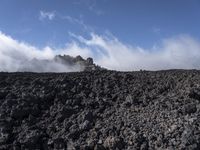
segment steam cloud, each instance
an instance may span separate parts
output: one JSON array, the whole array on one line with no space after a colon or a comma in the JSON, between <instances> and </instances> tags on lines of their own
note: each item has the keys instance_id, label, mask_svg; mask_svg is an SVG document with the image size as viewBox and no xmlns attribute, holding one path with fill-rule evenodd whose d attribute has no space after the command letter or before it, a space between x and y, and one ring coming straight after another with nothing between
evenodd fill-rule
<instances>
[{"instance_id":1,"label":"steam cloud","mask_svg":"<svg viewBox=\"0 0 200 150\"><path fill-rule=\"evenodd\" d=\"M57 54L67 54L73 56L81 55L85 58L90 57L94 58L95 63L109 69L124 71L138 70L142 69L149 70L174 69L200 69L200 42L192 37L186 35L182 35L168 39L163 40L161 44L150 49L146 49L125 44L120 41L115 37L111 35L106 35L104 36L91 33L91 39L85 39L84 37L71 34L75 40L72 42L67 44L64 48L60 49L55 49L48 47L48 46L42 49L38 49L38 48L23 42L20 42L5 34L0 31L0 71L22 71L45 72L59 72L78 71L80 70L79 66L72 68L68 66L53 61L49 61ZM45 59L47 61L38 61L35 63L34 58L41 60Z\"/></svg>"}]
</instances>

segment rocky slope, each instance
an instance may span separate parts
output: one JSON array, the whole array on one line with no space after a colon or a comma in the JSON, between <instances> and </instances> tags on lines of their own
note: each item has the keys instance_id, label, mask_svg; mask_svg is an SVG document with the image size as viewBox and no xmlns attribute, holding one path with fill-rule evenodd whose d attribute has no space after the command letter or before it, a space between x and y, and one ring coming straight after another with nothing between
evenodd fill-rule
<instances>
[{"instance_id":1,"label":"rocky slope","mask_svg":"<svg viewBox=\"0 0 200 150\"><path fill-rule=\"evenodd\" d=\"M32 149L38 149L49 150L53 149L84 150L121 150L125 149L132 150L136 149L140 150L153 149L200 149L200 71L190 70L191 71L179 70L173 70L153 72L144 71L136 72L119 72L102 70L86 72L54 74L48 73L0 73L0 149L13 149L17 150Z\"/></svg>"}]
</instances>

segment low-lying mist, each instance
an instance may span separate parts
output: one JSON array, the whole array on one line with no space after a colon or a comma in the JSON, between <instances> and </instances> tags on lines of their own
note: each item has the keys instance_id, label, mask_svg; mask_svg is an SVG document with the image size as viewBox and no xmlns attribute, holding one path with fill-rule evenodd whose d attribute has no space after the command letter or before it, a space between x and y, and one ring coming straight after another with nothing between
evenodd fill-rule
<instances>
[{"instance_id":1,"label":"low-lying mist","mask_svg":"<svg viewBox=\"0 0 200 150\"><path fill-rule=\"evenodd\" d=\"M62 63L61 61L57 61L54 59L56 55L58 52L48 47L46 47L43 49L39 49L35 47L25 43L17 41L10 37L2 33L0 33L0 71L9 72L18 72L16 71L25 72L63 72L82 71L84 67L79 64L75 64L71 65L70 64Z\"/></svg>"},{"instance_id":2,"label":"low-lying mist","mask_svg":"<svg viewBox=\"0 0 200 150\"><path fill-rule=\"evenodd\" d=\"M0 71L13 72L19 71L40 72L59 72L82 71L83 67L79 64L80 65L67 65L53 59L57 54L75 56L79 55L85 58L90 57L94 58L95 63L99 65L108 69L124 71L141 70L139 69L152 70L175 69L200 69L200 42L197 40L187 35L182 35L168 39L163 40L159 45L156 45L149 49L145 49L138 46L133 46L125 44L120 41L115 37L111 35L99 35L91 33L91 39L85 39L84 37L70 34L74 41L67 44L64 48L60 49L54 49L48 46L41 49L26 43L18 41L7 35L1 32L0 33Z\"/></svg>"}]
</instances>

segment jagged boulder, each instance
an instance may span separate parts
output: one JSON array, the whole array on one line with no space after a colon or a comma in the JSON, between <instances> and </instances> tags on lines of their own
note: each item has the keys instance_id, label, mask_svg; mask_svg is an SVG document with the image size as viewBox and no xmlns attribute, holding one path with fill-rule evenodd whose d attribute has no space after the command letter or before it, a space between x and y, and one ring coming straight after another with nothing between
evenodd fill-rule
<instances>
[{"instance_id":1,"label":"jagged boulder","mask_svg":"<svg viewBox=\"0 0 200 150\"><path fill-rule=\"evenodd\" d=\"M94 63L92 58L90 57L86 59L86 63L89 65L93 65Z\"/></svg>"}]
</instances>

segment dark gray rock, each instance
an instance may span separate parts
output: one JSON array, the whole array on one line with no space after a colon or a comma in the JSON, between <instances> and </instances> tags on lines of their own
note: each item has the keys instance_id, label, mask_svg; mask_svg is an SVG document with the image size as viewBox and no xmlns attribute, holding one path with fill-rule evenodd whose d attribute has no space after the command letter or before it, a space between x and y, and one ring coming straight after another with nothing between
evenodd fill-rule
<instances>
[{"instance_id":1,"label":"dark gray rock","mask_svg":"<svg viewBox=\"0 0 200 150\"><path fill-rule=\"evenodd\" d=\"M79 150L83 149L88 150L112 150L139 149L143 150L152 149L200 149L200 91L200 71L190 70L177 70L159 71L151 72L147 71L133 72L120 72L97 69L83 72L65 73L0 73L0 149L41 149L50 150L56 149ZM92 59L85 60L79 57L75 58L64 56L68 63L75 64L77 60L82 64L87 64L90 69L94 66Z\"/></svg>"}]
</instances>

